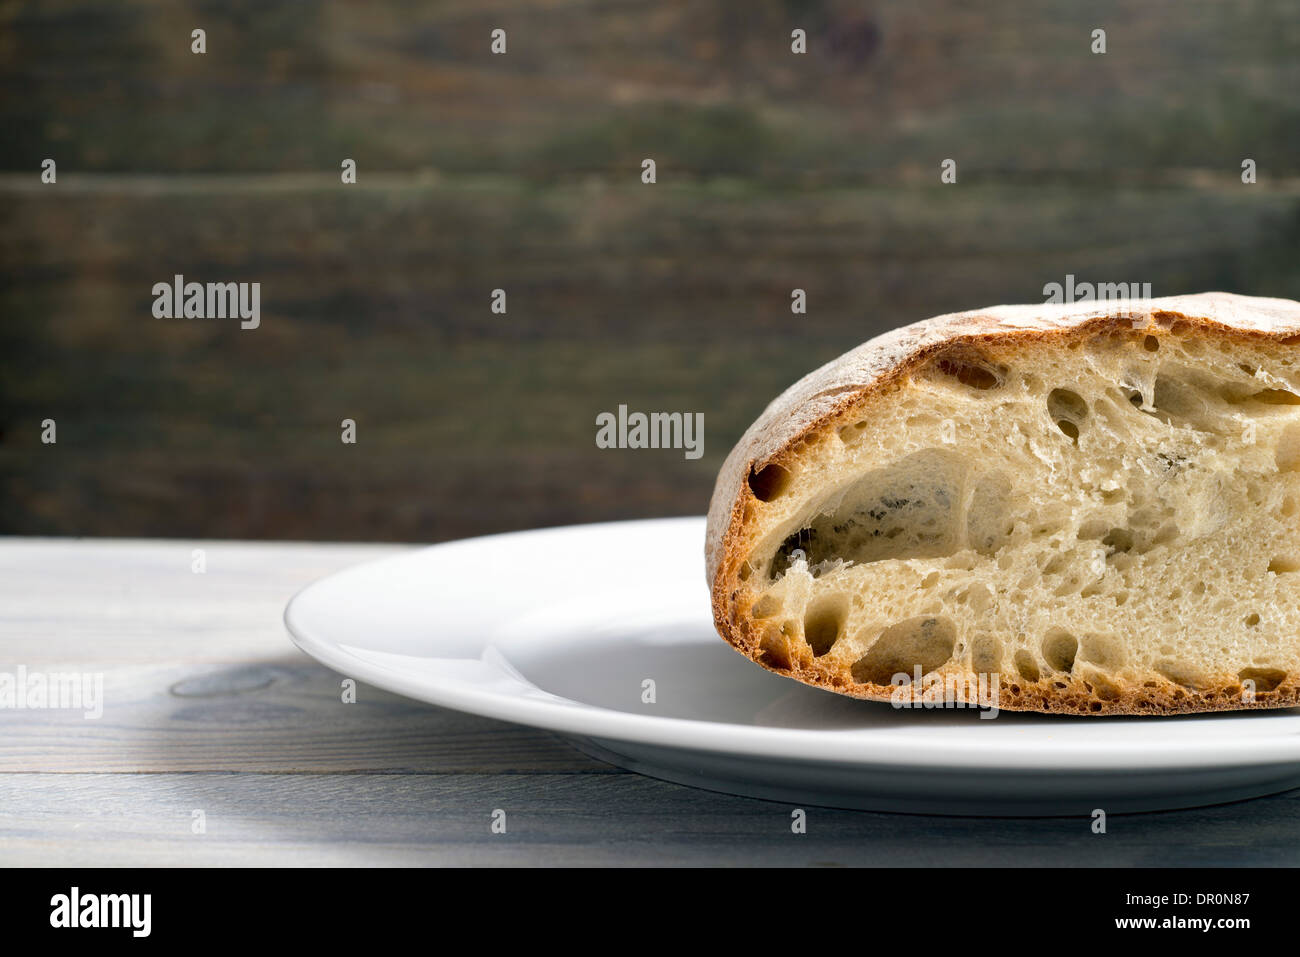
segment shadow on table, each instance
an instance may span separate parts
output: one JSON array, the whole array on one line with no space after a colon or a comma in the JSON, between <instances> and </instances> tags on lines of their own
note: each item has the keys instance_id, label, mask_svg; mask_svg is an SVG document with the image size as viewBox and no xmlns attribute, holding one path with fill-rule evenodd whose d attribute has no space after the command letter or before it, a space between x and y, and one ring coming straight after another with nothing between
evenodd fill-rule
<instances>
[{"instance_id":1,"label":"shadow on table","mask_svg":"<svg viewBox=\"0 0 1300 957\"><path fill-rule=\"evenodd\" d=\"M1300 792L1193 810L1111 816L1105 833L1094 833L1092 818L986 818L926 816L807 808L807 833L793 834L789 805L708 792L620 771L586 757L547 733L425 705L358 684L355 703L343 703L343 677L296 654L226 668L214 668L173 684L140 762L157 770L207 772L156 777L168 801L204 810L210 841L247 847L248 862L372 864L468 863L591 864L984 865L1002 866L1295 865L1300 834ZM495 811L505 811L506 833L492 833Z\"/></svg>"}]
</instances>

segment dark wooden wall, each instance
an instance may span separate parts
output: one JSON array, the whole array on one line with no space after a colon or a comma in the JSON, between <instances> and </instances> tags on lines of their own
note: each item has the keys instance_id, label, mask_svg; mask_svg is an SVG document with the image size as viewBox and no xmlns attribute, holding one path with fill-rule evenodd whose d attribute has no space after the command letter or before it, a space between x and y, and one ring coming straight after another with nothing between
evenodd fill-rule
<instances>
[{"instance_id":1,"label":"dark wooden wall","mask_svg":"<svg viewBox=\"0 0 1300 957\"><path fill-rule=\"evenodd\" d=\"M0 533L430 540L539 525L704 511L718 464L749 421L789 382L873 334L935 313L996 303L1042 300L1044 284L1065 278L1150 283L1155 296L1212 289L1300 298L1300 4L1283 0L1047 2L526 2L63 2L0 4ZM261 282L262 326L152 318L152 286L179 272L192 280ZM618 407L704 413L705 455L595 448L595 415ZM791 288L808 290L808 315L790 314ZM789 53L792 28L808 30L809 54ZM492 28L507 29L507 55L488 53ZM489 312L491 289L507 289L508 314ZM640 183L641 158L657 160L658 184ZM339 442L341 419L359 423L355 447ZM939 183L940 162L957 159L957 185ZM357 160L358 184L340 184L342 159ZM58 183L40 184L40 162L57 160ZM206 29L208 53L190 53L192 28ZM57 445L41 444L41 420L57 420ZM1258 162L1259 183L1241 183L1242 159ZM1108 53L1092 54L1090 32L1106 29Z\"/></svg>"}]
</instances>

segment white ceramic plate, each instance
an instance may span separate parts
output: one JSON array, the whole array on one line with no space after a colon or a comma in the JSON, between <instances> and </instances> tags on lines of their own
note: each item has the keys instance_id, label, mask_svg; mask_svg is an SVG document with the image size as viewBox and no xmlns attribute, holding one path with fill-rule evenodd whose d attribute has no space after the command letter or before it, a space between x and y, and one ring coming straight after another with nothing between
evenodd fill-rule
<instances>
[{"instance_id":1,"label":"white ceramic plate","mask_svg":"<svg viewBox=\"0 0 1300 957\"><path fill-rule=\"evenodd\" d=\"M730 649L714 632L703 573L703 519L671 519L569 527L488 537L435 546L345 570L304 588L286 608L285 621L299 648L344 675L429 703L558 732L585 752L620 766L677 783L792 803L896 811L992 815L1108 813L1205 805L1300 787L1300 709L1164 718L1058 717L1004 712L991 721L975 710L904 710L824 692L769 673ZM654 703L643 702L646 679L654 681Z\"/></svg>"}]
</instances>

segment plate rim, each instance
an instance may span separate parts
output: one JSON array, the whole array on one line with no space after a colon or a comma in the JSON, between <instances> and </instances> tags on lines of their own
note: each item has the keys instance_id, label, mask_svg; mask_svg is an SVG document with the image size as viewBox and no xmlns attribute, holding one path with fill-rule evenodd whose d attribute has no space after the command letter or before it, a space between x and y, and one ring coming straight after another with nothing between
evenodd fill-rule
<instances>
[{"instance_id":1,"label":"plate rim","mask_svg":"<svg viewBox=\"0 0 1300 957\"><path fill-rule=\"evenodd\" d=\"M694 516L555 526L453 540L371 559L334 571L302 587L286 604L282 618L292 641L300 650L336 671L382 689L434 705L556 733L694 751L837 766L1032 772L1065 771L1105 774L1146 771L1196 770L1300 763L1300 728L1206 744L1191 736L1153 745L1148 741L1050 743L1052 735L1034 734L1014 750L1002 742L952 741L954 726L947 726L940 740L928 737L888 738L881 729L820 730L770 727L625 712L571 699L513 696L427 676L411 677L396 669L352 654L339 642L316 633L307 610L315 594L334 587L363 567L420 562L478 543L525 538L616 533L621 537L670 523L699 526L702 559L704 517ZM1160 716L1042 716L1069 722L1162 722L1168 720L1232 720L1238 713L1247 720L1265 720L1287 709L1261 715L1259 711Z\"/></svg>"}]
</instances>

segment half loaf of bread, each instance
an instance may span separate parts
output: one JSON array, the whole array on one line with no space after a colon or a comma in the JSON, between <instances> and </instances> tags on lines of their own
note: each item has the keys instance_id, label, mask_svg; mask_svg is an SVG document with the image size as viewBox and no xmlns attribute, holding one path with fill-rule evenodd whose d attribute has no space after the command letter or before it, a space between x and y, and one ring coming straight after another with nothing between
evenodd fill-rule
<instances>
[{"instance_id":1,"label":"half loaf of bread","mask_svg":"<svg viewBox=\"0 0 1300 957\"><path fill-rule=\"evenodd\" d=\"M716 628L732 646L769 670L836 692L867 699L919 701L925 685L973 689L983 675L1001 708L1079 714L1153 714L1295 705L1300 699L1300 303L1209 293L1165 299L999 307L929 319L879 336L800 380L769 406L730 453L717 480L708 518L706 557Z\"/></svg>"}]
</instances>

